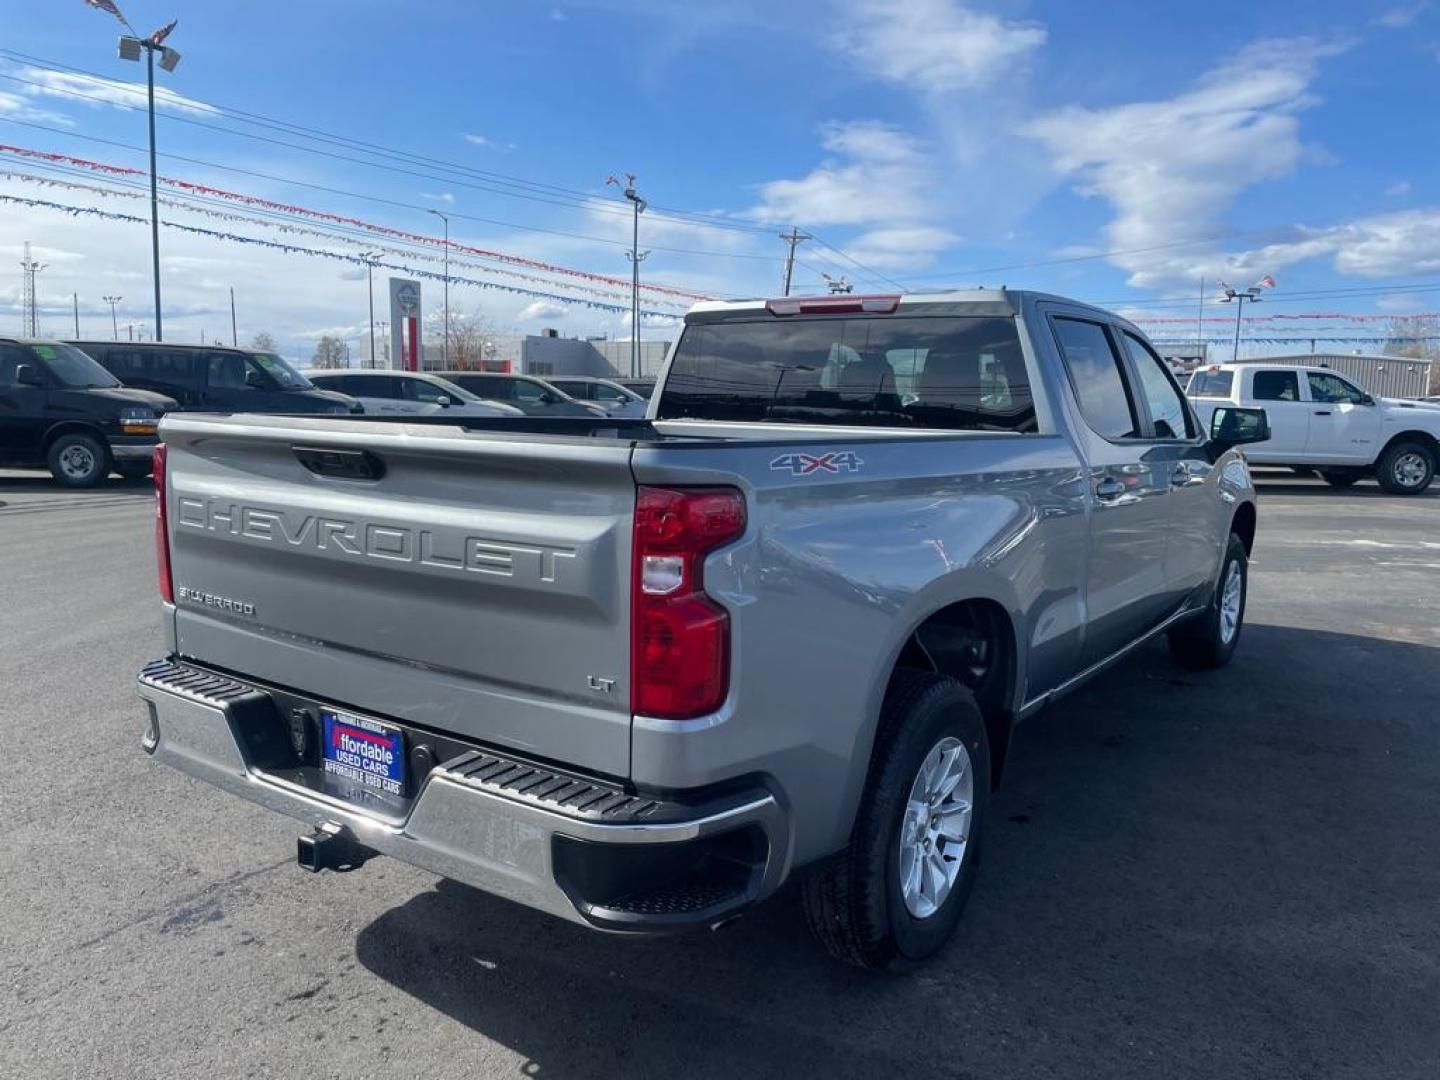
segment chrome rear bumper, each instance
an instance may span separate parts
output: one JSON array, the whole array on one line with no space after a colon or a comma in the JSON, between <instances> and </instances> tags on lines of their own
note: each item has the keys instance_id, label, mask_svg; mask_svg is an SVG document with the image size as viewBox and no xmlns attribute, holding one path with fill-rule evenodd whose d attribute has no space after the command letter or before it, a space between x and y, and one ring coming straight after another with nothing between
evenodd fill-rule
<instances>
[{"instance_id":1,"label":"chrome rear bumper","mask_svg":"<svg viewBox=\"0 0 1440 1080\"><path fill-rule=\"evenodd\" d=\"M519 903L600 928L634 932L655 932L722 922L775 890L788 872L788 829L774 795L758 788L691 803L630 792L608 781L591 781L476 749L439 763L422 779L403 819L389 819L256 768L247 758L247 740L237 727L264 713L271 700L265 689L181 662L155 661L138 674L138 689L150 712L142 745L158 760L234 794L316 828L337 831L362 846ZM723 882L705 881L695 865L724 862ZM735 869L737 852L755 852L743 874Z\"/></svg>"}]
</instances>

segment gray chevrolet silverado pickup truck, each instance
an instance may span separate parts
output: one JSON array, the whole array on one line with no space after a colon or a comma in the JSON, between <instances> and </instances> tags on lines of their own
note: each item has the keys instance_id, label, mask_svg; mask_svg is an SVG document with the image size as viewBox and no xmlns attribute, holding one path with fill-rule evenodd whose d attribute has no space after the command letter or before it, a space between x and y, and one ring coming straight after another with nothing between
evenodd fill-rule
<instances>
[{"instance_id":1,"label":"gray chevrolet silverado pickup truck","mask_svg":"<svg viewBox=\"0 0 1440 1080\"><path fill-rule=\"evenodd\" d=\"M168 651L138 675L148 714L142 745L158 760L305 823L298 860L310 870L354 868L380 852L536 908L604 930L644 933L722 924L798 877L808 922L831 953L867 968L903 968L934 954L952 934L975 877L990 799L1015 724L1162 631L1185 664L1223 665L1239 639L1257 509L1239 444L1267 437L1264 411L1222 407L1205 432L1161 360L1134 325L1102 310L1043 294L985 290L912 296L855 296L700 304L688 316L645 419L509 419L166 415L156 457L157 547Z\"/></svg>"}]
</instances>

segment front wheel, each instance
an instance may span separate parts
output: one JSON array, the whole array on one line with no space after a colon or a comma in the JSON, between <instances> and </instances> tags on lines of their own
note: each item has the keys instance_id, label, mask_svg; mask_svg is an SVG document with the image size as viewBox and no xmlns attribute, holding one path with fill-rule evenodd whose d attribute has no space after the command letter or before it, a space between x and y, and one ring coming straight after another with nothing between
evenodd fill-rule
<instances>
[{"instance_id":1,"label":"front wheel","mask_svg":"<svg viewBox=\"0 0 1440 1080\"><path fill-rule=\"evenodd\" d=\"M108 447L97 437L81 432L62 434L51 446L47 455L47 464L55 480L64 486L82 488L93 487L101 483L108 475L111 465Z\"/></svg>"},{"instance_id":2,"label":"front wheel","mask_svg":"<svg viewBox=\"0 0 1440 1080\"><path fill-rule=\"evenodd\" d=\"M1381 487L1389 494L1410 495L1422 493L1429 487L1436 471L1435 455L1427 445L1416 442L1402 442L1391 446L1383 453L1377 465L1376 476Z\"/></svg>"},{"instance_id":3,"label":"front wheel","mask_svg":"<svg viewBox=\"0 0 1440 1080\"><path fill-rule=\"evenodd\" d=\"M1218 668L1229 662L1237 645L1242 628L1248 591L1248 558L1241 538L1232 533L1229 540L1216 591L1204 614L1182 623L1169 631L1168 637L1172 655L1181 663L1193 668Z\"/></svg>"},{"instance_id":4,"label":"front wheel","mask_svg":"<svg viewBox=\"0 0 1440 1080\"><path fill-rule=\"evenodd\" d=\"M938 952L952 936L974 883L989 803L990 757L985 724L971 693L959 681L927 672L903 670L895 676L883 706L870 773L847 848L807 877L802 886L805 916L813 934L834 957L865 969L907 970Z\"/></svg>"}]
</instances>

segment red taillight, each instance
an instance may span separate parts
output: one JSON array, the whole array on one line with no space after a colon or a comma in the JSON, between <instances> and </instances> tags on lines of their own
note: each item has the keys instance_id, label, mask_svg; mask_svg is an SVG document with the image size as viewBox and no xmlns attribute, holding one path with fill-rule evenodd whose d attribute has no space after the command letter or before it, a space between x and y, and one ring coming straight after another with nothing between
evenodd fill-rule
<instances>
[{"instance_id":1,"label":"red taillight","mask_svg":"<svg viewBox=\"0 0 1440 1080\"><path fill-rule=\"evenodd\" d=\"M165 602L174 604L174 596L170 565L166 495L167 446L163 443L155 445L152 456L152 474L156 497L155 538L158 582L160 594Z\"/></svg>"},{"instance_id":2,"label":"red taillight","mask_svg":"<svg viewBox=\"0 0 1440 1080\"><path fill-rule=\"evenodd\" d=\"M743 495L734 488L666 488L641 486L637 491L633 544L631 698L633 713L657 718L684 719L715 711L723 703L729 687L729 615L703 592L703 564L705 554L742 536L747 522Z\"/></svg>"},{"instance_id":3,"label":"red taillight","mask_svg":"<svg viewBox=\"0 0 1440 1080\"><path fill-rule=\"evenodd\" d=\"M901 297L897 295L877 295L863 296L846 294L826 297L790 297L771 299L766 302L767 309L772 315L783 316L802 314L890 313L897 310Z\"/></svg>"}]
</instances>

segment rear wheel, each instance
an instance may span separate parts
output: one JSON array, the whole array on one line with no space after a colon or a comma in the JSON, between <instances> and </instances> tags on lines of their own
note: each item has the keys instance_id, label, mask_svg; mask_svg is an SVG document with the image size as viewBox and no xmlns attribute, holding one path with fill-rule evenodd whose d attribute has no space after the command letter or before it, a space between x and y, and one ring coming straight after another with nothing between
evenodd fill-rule
<instances>
[{"instance_id":1,"label":"rear wheel","mask_svg":"<svg viewBox=\"0 0 1440 1080\"><path fill-rule=\"evenodd\" d=\"M1436 468L1435 454L1426 445L1416 442L1399 442L1387 448L1378 461L1376 475L1381 487L1388 493L1407 495L1418 494L1426 490L1433 479Z\"/></svg>"},{"instance_id":2,"label":"rear wheel","mask_svg":"<svg viewBox=\"0 0 1440 1080\"><path fill-rule=\"evenodd\" d=\"M1327 470L1320 473L1326 483L1335 488L1346 488L1352 486L1362 478L1362 474L1354 471L1347 471Z\"/></svg>"},{"instance_id":3,"label":"rear wheel","mask_svg":"<svg viewBox=\"0 0 1440 1080\"><path fill-rule=\"evenodd\" d=\"M66 487L94 487L107 477L111 467L109 450L99 438L82 432L62 434L51 446L47 455L47 464L55 480Z\"/></svg>"},{"instance_id":4,"label":"rear wheel","mask_svg":"<svg viewBox=\"0 0 1440 1080\"><path fill-rule=\"evenodd\" d=\"M1172 655L1181 663L1194 668L1218 668L1229 662L1240 637L1248 591L1248 560L1244 544L1238 536L1231 533L1215 594L1205 613L1179 625L1169 631L1168 637Z\"/></svg>"},{"instance_id":5,"label":"rear wheel","mask_svg":"<svg viewBox=\"0 0 1440 1080\"><path fill-rule=\"evenodd\" d=\"M971 693L957 680L926 672L903 670L897 672L884 704L870 774L847 848L807 877L802 886L805 915L814 936L834 957L867 969L905 970L937 953L952 936L974 883L989 802L990 757L985 725Z\"/></svg>"}]
</instances>

